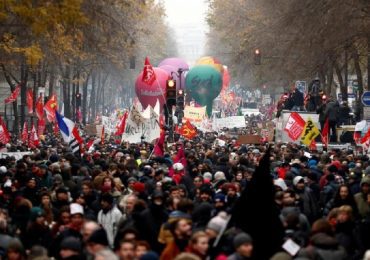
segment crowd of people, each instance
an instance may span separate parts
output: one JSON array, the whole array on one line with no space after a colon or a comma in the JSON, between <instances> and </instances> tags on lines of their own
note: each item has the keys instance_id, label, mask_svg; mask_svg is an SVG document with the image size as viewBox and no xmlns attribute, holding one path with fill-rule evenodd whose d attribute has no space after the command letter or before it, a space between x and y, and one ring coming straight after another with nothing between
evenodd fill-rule
<instances>
[{"instance_id":1,"label":"crowd of people","mask_svg":"<svg viewBox=\"0 0 370 260\"><path fill-rule=\"evenodd\" d=\"M10 154L0 160L0 258L12 260L35 259L93 259L97 260L174 259L276 259L370 259L370 193L370 157L352 150L307 151L305 147L290 143L251 145L239 145L235 139L222 136L216 133L199 134L196 138L166 145L164 157L156 157L152 155L153 144L117 144L112 140L106 140L104 144L95 144L93 151L77 156L55 138L47 137L39 148L17 159ZM23 149L8 143L2 147L10 151ZM222 146L213 144L216 138L224 140L226 144Z\"/></svg>"}]
</instances>

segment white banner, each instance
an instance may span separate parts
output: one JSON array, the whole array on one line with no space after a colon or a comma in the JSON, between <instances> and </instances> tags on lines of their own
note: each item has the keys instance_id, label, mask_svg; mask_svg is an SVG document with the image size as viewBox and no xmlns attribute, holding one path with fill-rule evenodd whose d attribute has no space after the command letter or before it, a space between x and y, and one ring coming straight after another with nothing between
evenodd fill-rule
<instances>
[{"instance_id":1,"label":"white banner","mask_svg":"<svg viewBox=\"0 0 370 260\"><path fill-rule=\"evenodd\" d=\"M212 127L214 131L217 131L223 128L230 128L228 129L237 128L242 128L246 127L245 119L244 116L230 116L232 117L218 118L214 118Z\"/></svg>"},{"instance_id":2,"label":"white banner","mask_svg":"<svg viewBox=\"0 0 370 260\"><path fill-rule=\"evenodd\" d=\"M29 155L33 153L31 152L1 152L0 154L0 158L3 158L10 157L14 156L16 160L18 160L22 159L24 155Z\"/></svg>"},{"instance_id":3,"label":"white banner","mask_svg":"<svg viewBox=\"0 0 370 260\"><path fill-rule=\"evenodd\" d=\"M118 121L116 116L115 115L110 117L102 116L102 124L104 127L105 133L109 135L116 132L116 126ZM98 132L98 136L100 133L102 132Z\"/></svg>"},{"instance_id":4,"label":"white banner","mask_svg":"<svg viewBox=\"0 0 370 260\"><path fill-rule=\"evenodd\" d=\"M160 135L159 116L155 113L153 109L151 109L151 114L149 120L134 114L137 114L137 110L130 111L130 114L133 113L133 116L129 115L127 119L124 135L123 133L122 137L122 141L126 141L130 143L139 143L143 141L147 142L151 142L159 137Z\"/></svg>"}]
</instances>

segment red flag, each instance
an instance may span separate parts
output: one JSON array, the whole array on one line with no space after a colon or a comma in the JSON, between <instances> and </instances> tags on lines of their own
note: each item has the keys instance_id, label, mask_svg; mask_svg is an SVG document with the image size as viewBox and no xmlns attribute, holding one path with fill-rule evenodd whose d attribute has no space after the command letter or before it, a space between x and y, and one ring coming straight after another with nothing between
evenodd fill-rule
<instances>
[{"instance_id":1,"label":"red flag","mask_svg":"<svg viewBox=\"0 0 370 260\"><path fill-rule=\"evenodd\" d=\"M54 122L56 118L55 113L55 112L57 109L57 100L56 95L52 95L50 99L47 102L44 107L45 113L46 111L47 118L49 122Z\"/></svg>"},{"instance_id":2,"label":"red flag","mask_svg":"<svg viewBox=\"0 0 370 260\"><path fill-rule=\"evenodd\" d=\"M190 122L188 119L183 126L179 129L178 128L179 134L180 134L184 137L188 139L191 139L195 137L197 133L196 129L195 128Z\"/></svg>"},{"instance_id":3,"label":"red flag","mask_svg":"<svg viewBox=\"0 0 370 260\"><path fill-rule=\"evenodd\" d=\"M101 144L104 144L105 138L105 131L104 127L105 129L104 125L102 128L101 135Z\"/></svg>"},{"instance_id":4,"label":"red flag","mask_svg":"<svg viewBox=\"0 0 370 260\"><path fill-rule=\"evenodd\" d=\"M149 85L152 85L155 80L156 80L156 76L153 68L152 65L151 65L148 57L146 57L145 62L145 64L143 70L142 81Z\"/></svg>"},{"instance_id":5,"label":"red flag","mask_svg":"<svg viewBox=\"0 0 370 260\"><path fill-rule=\"evenodd\" d=\"M59 128L58 123L55 123L53 127L54 135L57 136L59 135Z\"/></svg>"},{"instance_id":6,"label":"red flag","mask_svg":"<svg viewBox=\"0 0 370 260\"><path fill-rule=\"evenodd\" d=\"M39 119L38 122L38 131L37 131L39 136L42 135L43 135L46 125L46 123L44 119Z\"/></svg>"},{"instance_id":7,"label":"red flag","mask_svg":"<svg viewBox=\"0 0 370 260\"><path fill-rule=\"evenodd\" d=\"M117 130L115 134L116 135L122 135L124 132L125 128L128 115L128 111L126 111L121 119L121 120L117 128Z\"/></svg>"},{"instance_id":8,"label":"red flag","mask_svg":"<svg viewBox=\"0 0 370 260\"><path fill-rule=\"evenodd\" d=\"M44 106L43 103L43 99L42 95L40 95L37 101L36 106L36 114L39 120L43 119L43 110Z\"/></svg>"},{"instance_id":9,"label":"red flag","mask_svg":"<svg viewBox=\"0 0 370 260\"><path fill-rule=\"evenodd\" d=\"M0 143L6 144L10 142L10 136L5 124L2 119L0 115Z\"/></svg>"},{"instance_id":10,"label":"red flag","mask_svg":"<svg viewBox=\"0 0 370 260\"><path fill-rule=\"evenodd\" d=\"M360 142L362 143L360 144L364 144L370 137L370 127L369 127L365 135L362 137Z\"/></svg>"},{"instance_id":11,"label":"red flag","mask_svg":"<svg viewBox=\"0 0 370 260\"><path fill-rule=\"evenodd\" d=\"M289 117L288 120L288 121L284 129L287 133L290 138L295 141L296 140L301 136L303 130L305 125L305 121L304 120L298 113L294 112L292 112Z\"/></svg>"},{"instance_id":12,"label":"red flag","mask_svg":"<svg viewBox=\"0 0 370 260\"><path fill-rule=\"evenodd\" d=\"M174 163L182 163L182 164L185 168L187 165L187 163L184 150L184 146L182 144L180 148L177 152L176 156L174 160Z\"/></svg>"},{"instance_id":13,"label":"red flag","mask_svg":"<svg viewBox=\"0 0 370 260\"><path fill-rule=\"evenodd\" d=\"M33 91L30 87L28 90L27 88L27 94L26 92L27 97L27 101L28 113L31 114L34 112L33 109Z\"/></svg>"},{"instance_id":14,"label":"red flag","mask_svg":"<svg viewBox=\"0 0 370 260\"><path fill-rule=\"evenodd\" d=\"M155 156L162 157L164 156L164 146L165 136L165 132L166 131L162 130L159 138L154 148L153 153Z\"/></svg>"},{"instance_id":15,"label":"red flag","mask_svg":"<svg viewBox=\"0 0 370 260\"><path fill-rule=\"evenodd\" d=\"M321 134L322 142L327 148L329 141L329 123L328 119L326 119L323 129L321 130L322 132Z\"/></svg>"},{"instance_id":16,"label":"red flag","mask_svg":"<svg viewBox=\"0 0 370 260\"><path fill-rule=\"evenodd\" d=\"M311 151L317 151L317 146L315 140L313 140L310 145L309 148Z\"/></svg>"},{"instance_id":17,"label":"red flag","mask_svg":"<svg viewBox=\"0 0 370 260\"><path fill-rule=\"evenodd\" d=\"M94 139L90 139L86 145L86 151L88 151L93 144L94 143Z\"/></svg>"},{"instance_id":18,"label":"red flag","mask_svg":"<svg viewBox=\"0 0 370 260\"><path fill-rule=\"evenodd\" d=\"M9 97L4 100L6 105L7 104L14 102L15 101L16 101L17 98L20 93L21 88L22 87L18 84L15 89L11 94Z\"/></svg>"},{"instance_id":19,"label":"red flag","mask_svg":"<svg viewBox=\"0 0 370 260\"><path fill-rule=\"evenodd\" d=\"M35 126L32 123L32 126L29 139L29 146L30 148L34 148L38 147L40 143L36 130Z\"/></svg>"},{"instance_id":20,"label":"red flag","mask_svg":"<svg viewBox=\"0 0 370 260\"><path fill-rule=\"evenodd\" d=\"M23 127L22 133L21 136L21 140L23 144L27 144L28 142L28 128L27 121L25 121Z\"/></svg>"}]
</instances>

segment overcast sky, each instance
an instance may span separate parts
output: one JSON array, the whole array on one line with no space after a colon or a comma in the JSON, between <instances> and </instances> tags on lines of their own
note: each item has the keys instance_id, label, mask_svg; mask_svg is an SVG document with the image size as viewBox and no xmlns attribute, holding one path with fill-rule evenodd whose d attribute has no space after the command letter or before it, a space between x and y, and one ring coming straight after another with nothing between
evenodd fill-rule
<instances>
[{"instance_id":1,"label":"overcast sky","mask_svg":"<svg viewBox=\"0 0 370 260\"><path fill-rule=\"evenodd\" d=\"M204 0L163 0L165 5L168 23L175 31L178 38L178 47L180 55L191 63L196 59L200 57L200 55L204 54L205 36L207 29L207 27L205 19L208 6L207 2ZM195 55L199 57L195 58Z\"/></svg>"}]
</instances>

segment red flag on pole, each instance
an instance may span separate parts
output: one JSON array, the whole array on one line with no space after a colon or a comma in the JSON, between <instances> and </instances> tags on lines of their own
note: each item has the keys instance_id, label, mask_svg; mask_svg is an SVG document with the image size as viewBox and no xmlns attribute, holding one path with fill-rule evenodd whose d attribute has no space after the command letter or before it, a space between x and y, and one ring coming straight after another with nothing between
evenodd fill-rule
<instances>
[{"instance_id":1,"label":"red flag on pole","mask_svg":"<svg viewBox=\"0 0 370 260\"><path fill-rule=\"evenodd\" d=\"M145 60L145 62L143 70L142 81L149 85L152 85L155 80L156 80L156 76L153 68L152 65L151 65L148 57L146 57Z\"/></svg>"},{"instance_id":2,"label":"red flag on pole","mask_svg":"<svg viewBox=\"0 0 370 260\"><path fill-rule=\"evenodd\" d=\"M38 147L40 143L34 124L32 124L29 140L29 147L32 148L36 148Z\"/></svg>"},{"instance_id":3,"label":"red flag on pole","mask_svg":"<svg viewBox=\"0 0 370 260\"><path fill-rule=\"evenodd\" d=\"M128 111L126 111L121 119L121 120L117 128L117 130L115 134L115 135L119 135L118 136L123 134L124 132L127 119L128 115Z\"/></svg>"},{"instance_id":4,"label":"red flag on pole","mask_svg":"<svg viewBox=\"0 0 370 260\"><path fill-rule=\"evenodd\" d=\"M6 105L7 104L14 102L15 101L16 101L17 98L20 93L21 88L20 84L18 84L15 89L11 94L9 97L4 100Z\"/></svg>"},{"instance_id":5,"label":"red flag on pole","mask_svg":"<svg viewBox=\"0 0 370 260\"><path fill-rule=\"evenodd\" d=\"M5 124L2 119L0 115L0 143L6 144L10 142L10 136Z\"/></svg>"},{"instance_id":6,"label":"red flag on pole","mask_svg":"<svg viewBox=\"0 0 370 260\"><path fill-rule=\"evenodd\" d=\"M183 126L179 129L178 128L178 133L182 135L184 137L190 140L191 139L195 137L197 133L196 128L191 124L189 120L187 120Z\"/></svg>"},{"instance_id":7,"label":"red flag on pole","mask_svg":"<svg viewBox=\"0 0 370 260\"><path fill-rule=\"evenodd\" d=\"M50 99L47 102L44 107L45 113L46 111L47 118L49 122L54 122L56 118L55 113L55 112L57 109L57 99L56 95L52 95Z\"/></svg>"},{"instance_id":8,"label":"red flag on pole","mask_svg":"<svg viewBox=\"0 0 370 260\"><path fill-rule=\"evenodd\" d=\"M284 129L287 133L290 138L294 141L298 139L301 135L305 125L305 121L304 120L298 113L294 112L292 112L289 117L288 120L288 121Z\"/></svg>"},{"instance_id":9,"label":"red flag on pole","mask_svg":"<svg viewBox=\"0 0 370 260\"><path fill-rule=\"evenodd\" d=\"M360 144L364 144L370 137L370 127L369 127L365 135L362 137L360 142L362 143Z\"/></svg>"},{"instance_id":10,"label":"red flag on pole","mask_svg":"<svg viewBox=\"0 0 370 260\"><path fill-rule=\"evenodd\" d=\"M161 130L160 136L155 146L154 145L153 153L155 156L162 157L164 156L164 147L165 135L165 131L163 130Z\"/></svg>"},{"instance_id":11,"label":"red flag on pole","mask_svg":"<svg viewBox=\"0 0 370 260\"><path fill-rule=\"evenodd\" d=\"M27 94L26 92L27 97L27 101L28 113L31 114L34 112L33 109L33 91L30 87L28 90L27 88Z\"/></svg>"},{"instance_id":12,"label":"red flag on pole","mask_svg":"<svg viewBox=\"0 0 370 260\"><path fill-rule=\"evenodd\" d=\"M43 135L46 125L46 123L44 119L39 119L38 122L38 131L37 131L39 136L42 135Z\"/></svg>"},{"instance_id":13,"label":"red flag on pole","mask_svg":"<svg viewBox=\"0 0 370 260\"><path fill-rule=\"evenodd\" d=\"M43 103L43 99L42 95L40 95L37 101L36 106L36 114L39 120L43 119L43 110L44 106Z\"/></svg>"},{"instance_id":14,"label":"red flag on pole","mask_svg":"<svg viewBox=\"0 0 370 260\"><path fill-rule=\"evenodd\" d=\"M322 142L327 148L329 141L329 122L327 118L326 120L324 126L322 130L321 136L322 140Z\"/></svg>"},{"instance_id":15,"label":"red flag on pole","mask_svg":"<svg viewBox=\"0 0 370 260\"><path fill-rule=\"evenodd\" d=\"M21 135L21 139L22 143L27 145L28 143L28 128L27 121L25 121L23 127L22 133Z\"/></svg>"}]
</instances>

